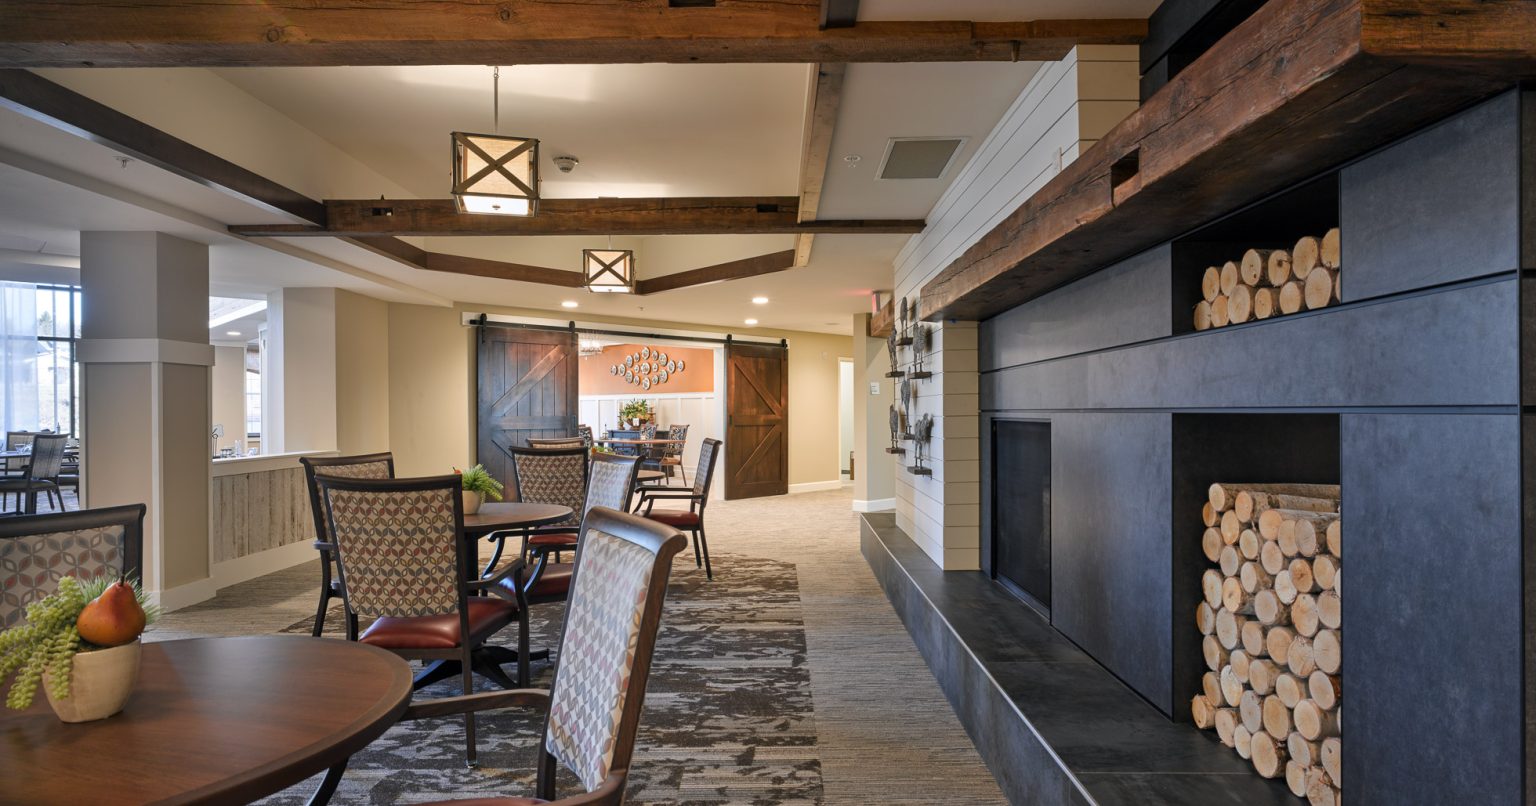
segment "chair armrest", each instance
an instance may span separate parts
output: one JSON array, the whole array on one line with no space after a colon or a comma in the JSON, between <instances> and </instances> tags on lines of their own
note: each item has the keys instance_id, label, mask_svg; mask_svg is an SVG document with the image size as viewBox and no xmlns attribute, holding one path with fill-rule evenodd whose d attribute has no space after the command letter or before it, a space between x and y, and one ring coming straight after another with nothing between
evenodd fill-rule
<instances>
[{"instance_id":1,"label":"chair armrest","mask_svg":"<svg viewBox=\"0 0 1536 806\"><path fill-rule=\"evenodd\" d=\"M335 543L325 541L315 540L312 545L317 551L324 551L335 552L337 548Z\"/></svg>"},{"instance_id":2,"label":"chair armrest","mask_svg":"<svg viewBox=\"0 0 1536 806\"><path fill-rule=\"evenodd\" d=\"M660 499L689 500L703 500L702 494L686 493L665 493L653 492L649 490L642 490L641 494L643 498Z\"/></svg>"},{"instance_id":3,"label":"chair armrest","mask_svg":"<svg viewBox=\"0 0 1536 806\"><path fill-rule=\"evenodd\" d=\"M511 690L487 692L428 700L410 704L399 721L407 721L520 706L547 709L550 701L550 691L543 689L517 689Z\"/></svg>"}]
</instances>

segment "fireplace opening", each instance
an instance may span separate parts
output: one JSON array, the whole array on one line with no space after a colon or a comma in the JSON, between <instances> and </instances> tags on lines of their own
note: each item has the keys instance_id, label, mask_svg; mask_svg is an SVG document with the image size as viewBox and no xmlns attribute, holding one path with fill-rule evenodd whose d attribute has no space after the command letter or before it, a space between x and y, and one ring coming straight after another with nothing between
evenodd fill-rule
<instances>
[{"instance_id":1,"label":"fireplace opening","mask_svg":"<svg viewBox=\"0 0 1536 806\"><path fill-rule=\"evenodd\" d=\"M1034 607L1048 615L1051 604L1051 429L1048 421L994 420L992 429L993 491L991 575L996 581Z\"/></svg>"}]
</instances>

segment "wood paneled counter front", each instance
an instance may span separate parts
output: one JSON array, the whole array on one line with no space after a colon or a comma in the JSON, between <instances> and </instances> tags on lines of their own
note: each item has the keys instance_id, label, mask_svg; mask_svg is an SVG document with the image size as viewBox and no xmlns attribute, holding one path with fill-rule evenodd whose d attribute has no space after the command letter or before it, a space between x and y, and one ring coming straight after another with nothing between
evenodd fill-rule
<instances>
[{"instance_id":1,"label":"wood paneled counter front","mask_svg":"<svg viewBox=\"0 0 1536 806\"><path fill-rule=\"evenodd\" d=\"M210 556L215 584L221 588L313 559L314 525L299 457L336 455L335 451L309 451L213 460L211 469Z\"/></svg>"}]
</instances>

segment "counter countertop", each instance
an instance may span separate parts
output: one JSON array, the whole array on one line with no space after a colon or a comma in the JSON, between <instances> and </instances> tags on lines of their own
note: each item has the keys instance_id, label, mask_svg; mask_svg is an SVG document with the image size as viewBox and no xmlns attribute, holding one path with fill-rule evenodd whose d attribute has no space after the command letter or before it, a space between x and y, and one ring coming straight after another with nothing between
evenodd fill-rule
<instances>
[{"instance_id":1,"label":"counter countertop","mask_svg":"<svg viewBox=\"0 0 1536 806\"><path fill-rule=\"evenodd\" d=\"M212 476L216 477L232 475L274 471L299 466L299 458L307 456L333 456L339 454L334 449L320 451L301 451L212 459Z\"/></svg>"}]
</instances>

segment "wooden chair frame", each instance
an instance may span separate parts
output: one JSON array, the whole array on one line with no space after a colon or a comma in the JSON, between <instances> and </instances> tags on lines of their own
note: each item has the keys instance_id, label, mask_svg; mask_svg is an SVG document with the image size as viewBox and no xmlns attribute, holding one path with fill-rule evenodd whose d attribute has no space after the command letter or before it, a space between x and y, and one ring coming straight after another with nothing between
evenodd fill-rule
<instances>
[{"instance_id":1,"label":"wooden chair frame","mask_svg":"<svg viewBox=\"0 0 1536 806\"><path fill-rule=\"evenodd\" d=\"M553 802L559 806L621 806L641 714L673 558L687 543L680 532L666 525L607 508L596 507L585 517L581 535L594 528L644 547L656 556L641 617L640 635L615 742L615 751L609 775L592 791ZM527 689L467 695L409 706L401 721L520 706L544 708L544 726L537 759L536 797L554 801L556 760L548 751L549 705L560 686L562 672L558 666L549 691ZM562 642L568 638L569 610L562 628ZM579 558L572 582L573 591L581 571Z\"/></svg>"},{"instance_id":2,"label":"wooden chair frame","mask_svg":"<svg viewBox=\"0 0 1536 806\"><path fill-rule=\"evenodd\" d=\"M300 462L304 469L315 528L315 539L313 545L320 553L322 574L320 593L312 635L321 638L330 599L342 597L341 581L332 574L335 551L335 546L328 539L325 508L316 478L323 468L342 465L355 465L382 462L387 464L389 477L394 479L395 469L391 452L360 455L327 457L301 457ZM349 634L356 632L356 621L349 616Z\"/></svg>"},{"instance_id":3,"label":"wooden chair frame","mask_svg":"<svg viewBox=\"0 0 1536 806\"><path fill-rule=\"evenodd\" d=\"M706 438L702 443L709 448L707 461L702 461L696 469L695 484L699 489L688 492L675 492L665 488L641 488L637 510L644 516L649 516L656 500L689 500L689 511L698 514L697 526L677 527L691 533L696 562L696 566L704 567L708 579L713 579L704 524L704 515L712 486L715 466L721 454L723 443L718 439Z\"/></svg>"}]
</instances>

